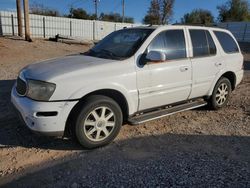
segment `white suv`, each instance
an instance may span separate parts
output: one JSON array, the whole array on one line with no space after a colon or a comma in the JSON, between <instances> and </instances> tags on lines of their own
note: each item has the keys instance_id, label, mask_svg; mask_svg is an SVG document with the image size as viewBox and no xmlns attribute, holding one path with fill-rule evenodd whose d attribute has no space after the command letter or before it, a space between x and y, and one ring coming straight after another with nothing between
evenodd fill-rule
<instances>
[{"instance_id":1,"label":"white suv","mask_svg":"<svg viewBox=\"0 0 250 188\"><path fill-rule=\"evenodd\" d=\"M226 105L231 93L241 81L243 77L243 57L236 40L229 31L217 28L186 26L161 26L159 27L146 27L128 28L111 33L86 53L68 56L61 58L49 60L27 66L20 73L12 92L12 102L20 113L25 123L31 130L49 135L62 135L66 132L70 132L75 135L80 144L87 148L94 148L110 143L117 135L123 123L138 124L178 112L203 106L208 104L212 109L218 109Z\"/></svg>"}]
</instances>

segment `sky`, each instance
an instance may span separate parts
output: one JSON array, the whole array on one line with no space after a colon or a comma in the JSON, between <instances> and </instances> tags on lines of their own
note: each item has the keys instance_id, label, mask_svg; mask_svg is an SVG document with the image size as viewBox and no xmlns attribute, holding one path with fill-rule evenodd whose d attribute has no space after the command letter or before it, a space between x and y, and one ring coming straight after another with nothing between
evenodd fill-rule
<instances>
[{"instance_id":1,"label":"sky","mask_svg":"<svg viewBox=\"0 0 250 188\"><path fill-rule=\"evenodd\" d=\"M190 12L194 9L199 8L206 9L211 11L216 18L218 14L216 7L221 4L225 3L228 0L175 0L174 13L172 20L172 23L175 23L176 21L180 21L181 17L186 13ZM61 14L66 14L69 12L69 8L72 6L77 8L80 7L84 9L90 13L94 13L94 5L93 0L30 0L30 4L35 2L51 8L57 9ZM139 23L142 22L144 16L147 12L148 8L150 4L150 0L125 0L125 16L135 17L135 23ZM113 12L118 13L122 13L122 0L100 0L98 7L98 11L99 13L103 12L108 13ZM15 10L16 6L15 4L16 0L0 0L0 10Z\"/></svg>"}]
</instances>

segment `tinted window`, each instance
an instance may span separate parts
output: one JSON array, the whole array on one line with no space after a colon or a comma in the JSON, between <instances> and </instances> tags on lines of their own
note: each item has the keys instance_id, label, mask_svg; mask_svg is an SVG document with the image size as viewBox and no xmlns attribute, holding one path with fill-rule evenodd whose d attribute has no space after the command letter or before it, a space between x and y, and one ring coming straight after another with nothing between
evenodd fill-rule
<instances>
[{"instance_id":1,"label":"tinted window","mask_svg":"<svg viewBox=\"0 0 250 188\"><path fill-rule=\"evenodd\" d=\"M190 34L192 42L193 50L193 57L197 57L208 56L216 54L216 47L212 38L209 32L205 30L190 30Z\"/></svg>"},{"instance_id":2,"label":"tinted window","mask_svg":"<svg viewBox=\"0 0 250 188\"><path fill-rule=\"evenodd\" d=\"M226 53L235 53L239 52L238 46L237 45L233 38L227 33L218 31L214 31L214 32L220 43L223 49Z\"/></svg>"},{"instance_id":3,"label":"tinted window","mask_svg":"<svg viewBox=\"0 0 250 188\"><path fill-rule=\"evenodd\" d=\"M148 51L160 51L165 53L166 54L166 58L167 60L178 59L186 58L186 48L184 32L183 30L169 30L161 33L152 41L148 48Z\"/></svg>"}]
</instances>

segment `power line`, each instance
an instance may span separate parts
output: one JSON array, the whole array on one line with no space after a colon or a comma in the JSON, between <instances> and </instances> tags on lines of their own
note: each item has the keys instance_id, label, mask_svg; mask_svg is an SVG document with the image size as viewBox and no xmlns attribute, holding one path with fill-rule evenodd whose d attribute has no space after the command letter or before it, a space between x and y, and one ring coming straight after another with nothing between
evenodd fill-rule
<instances>
[{"instance_id":1,"label":"power line","mask_svg":"<svg viewBox=\"0 0 250 188\"><path fill-rule=\"evenodd\" d=\"M81 4L79 3L84 4L88 2L88 0L76 0L71 3L69 4L68 5L69 8L73 8L75 6Z\"/></svg>"},{"instance_id":2,"label":"power line","mask_svg":"<svg viewBox=\"0 0 250 188\"><path fill-rule=\"evenodd\" d=\"M97 5L97 0L94 0L95 10L95 16L97 21L98 16L98 12L97 8L98 10Z\"/></svg>"},{"instance_id":3,"label":"power line","mask_svg":"<svg viewBox=\"0 0 250 188\"><path fill-rule=\"evenodd\" d=\"M125 0L122 0L122 8L123 6L122 11L122 22L124 22L125 16Z\"/></svg>"},{"instance_id":4,"label":"power line","mask_svg":"<svg viewBox=\"0 0 250 188\"><path fill-rule=\"evenodd\" d=\"M120 2L115 1L117 2L116 3L113 9L114 14L117 10L117 9L121 7L121 6Z\"/></svg>"}]
</instances>

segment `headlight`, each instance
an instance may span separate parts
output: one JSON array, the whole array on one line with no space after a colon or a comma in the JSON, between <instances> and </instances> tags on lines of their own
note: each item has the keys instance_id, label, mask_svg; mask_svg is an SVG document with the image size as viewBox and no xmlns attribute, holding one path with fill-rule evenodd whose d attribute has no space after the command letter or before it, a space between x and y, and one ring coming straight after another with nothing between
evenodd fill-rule
<instances>
[{"instance_id":1,"label":"headlight","mask_svg":"<svg viewBox=\"0 0 250 188\"><path fill-rule=\"evenodd\" d=\"M33 80L27 80L28 91L26 95L28 97L35 100L42 101L49 101L50 98L53 94L56 88L56 86L55 84L41 81Z\"/></svg>"}]
</instances>

